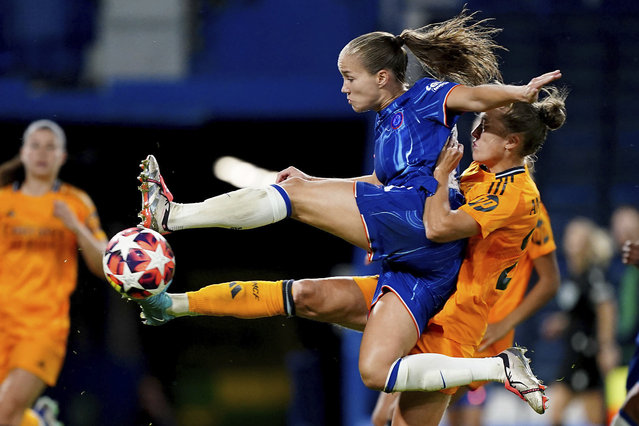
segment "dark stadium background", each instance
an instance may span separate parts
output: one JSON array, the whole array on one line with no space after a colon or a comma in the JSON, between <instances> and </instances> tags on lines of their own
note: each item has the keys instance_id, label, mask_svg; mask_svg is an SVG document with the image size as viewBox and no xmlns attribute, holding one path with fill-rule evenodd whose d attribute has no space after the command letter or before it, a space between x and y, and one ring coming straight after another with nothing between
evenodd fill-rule
<instances>
[{"instance_id":1,"label":"dark stadium background","mask_svg":"<svg viewBox=\"0 0 639 426\"><path fill-rule=\"evenodd\" d=\"M374 114L354 114L340 92L341 78L335 65L342 45L361 33L380 29L400 33L408 1L330 0L310 3L292 0L190 1L188 18L189 38L186 71L177 79L116 78L95 81L87 77L88 53L100 34L99 14L106 1L18 0L0 3L0 128L3 140L1 160L9 159L19 148L21 133L31 120L50 117L66 129L70 156L62 177L92 195L109 236L136 223L140 197L136 189L139 162L150 152L158 157L164 177L179 202L193 202L234 189L212 176L212 164L219 156L232 155L276 171L291 164L317 176L349 177L370 171L370 134ZM364 424L374 394L360 387L351 361L345 362L341 352L356 356L357 336L327 325L296 319L276 318L246 321L227 318L185 318L156 329L139 325L136 307L121 300L107 285L89 276L84 268L72 305L72 330L67 358L58 387L46 392L61 402L61 417L68 425L163 425L160 407L168 407L180 425L339 425ZM469 0L467 5L505 30L497 39L510 50L501 54L504 81L523 83L536 74L559 68L565 73L560 83L570 88L567 125L549 138L539 157L536 177L559 243L565 223L574 215L586 215L606 227L611 211L620 204L639 204L639 160L636 94L639 87L639 7L636 2L595 0L498 2ZM219 229L189 230L167 236L178 258L173 292L189 291L210 283L237 280L318 277L362 269L361 253L338 239L290 220L261 229L240 232ZM556 349L551 353L536 338L537 316L520 328L519 339L535 349L534 365L545 381L552 381ZM462 8L462 1L423 2L432 22L450 18ZM471 116L460 124L461 141L467 141Z\"/></svg>"}]
</instances>

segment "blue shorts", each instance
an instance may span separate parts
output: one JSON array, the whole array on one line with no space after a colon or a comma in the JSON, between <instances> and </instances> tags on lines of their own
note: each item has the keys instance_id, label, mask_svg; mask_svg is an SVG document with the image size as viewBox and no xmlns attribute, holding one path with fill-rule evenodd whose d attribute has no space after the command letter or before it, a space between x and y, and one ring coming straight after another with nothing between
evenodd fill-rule
<instances>
[{"instance_id":1,"label":"blue shorts","mask_svg":"<svg viewBox=\"0 0 639 426\"><path fill-rule=\"evenodd\" d=\"M402 187L385 187L357 181L355 197L368 236L370 260L381 261L382 267L372 305L387 291L392 291L398 295L412 316L420 335L430 318L436 314L455 290L457 277L466 243L466 239L445 243L435 243L427 239L423 222L423 214L426 194L418 189ZM449 198L452 209L456 209L465 201L459 191L450 189Z\"/></svg>"}]
</instances>

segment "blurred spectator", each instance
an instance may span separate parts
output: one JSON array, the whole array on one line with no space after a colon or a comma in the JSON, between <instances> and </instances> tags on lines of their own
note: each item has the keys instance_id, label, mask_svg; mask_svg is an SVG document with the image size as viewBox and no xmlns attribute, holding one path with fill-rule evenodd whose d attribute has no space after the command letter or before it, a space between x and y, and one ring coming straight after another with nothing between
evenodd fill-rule
<instances>
[{"instance_id":1,"label":"blurred spectator","mask_svg":"<svg viewBox=\"0 0 639 426\"><path fill-rule=\"evenodd\" d=\"M563 249L566 260L567 274L560 287L557 300L561 311L551 315L543 324L543 336L551 339L561 337L567 345L558 374L559 380L550 386L550 391L553 402L550 412L552 425L562 424L565 409L574 397L583 399L587 418L593 424L603 424L605 417L605 406L603 388L603 377L619 362L619 351L615 339L615 324L616 308L613 288L607 281L604 272L608 266L613 253L612 241L608 234L587 218L578 217L569 222L565 230L563 242Z\"/></svg>"},{"instance_id":2,"label":"blurred spectator","mask_svg":"<svg viewBox=\"0 0 639 426\"><path fill-rule=\"evenodd\" d=\"M626 384L627 396L616 416L612 420L610 426L636 426L639 422L639 335L637 335L635 342L635 353L629 363L628 375ZM630 265L639 266L639 240L628 240L623 244L621 256L623 263Z\"/></svg>"},{"instance_id":3,"label":"blurred spectator","mask_svg":"<svg viewBox=\"0 0 639 426\"><path fill-rule=\"evenodd\" d=\"M639 331L639 309L637 305L639 298L639 269L622 263L622 256L616 256L612 265L610 279L616 287L619 312L617 335L622 351L622 363L626 365L634 353L635 347L635 337ZM626 241L639 241L639 210L632 206L624 205L616 209L611 216L611 231L617 247L620 252Z\"/></svg>"}]
</instances>

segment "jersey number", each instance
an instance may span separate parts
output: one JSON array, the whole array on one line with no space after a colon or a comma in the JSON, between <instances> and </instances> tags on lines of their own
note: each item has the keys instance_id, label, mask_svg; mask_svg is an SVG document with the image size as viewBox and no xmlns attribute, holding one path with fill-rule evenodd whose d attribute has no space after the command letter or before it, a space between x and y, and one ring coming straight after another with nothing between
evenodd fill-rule
<instances>
[{"instance_id":1,"label":"jersey number","mask_svg":"<svg viewBox=\"0 0 639 426\"><path fill-rule=\"evenodd\" d=\"M515 262L514 264L504 269L497 280L496 289L501 290L505 290L512 278L507 275L514 269L518 262ZM523 251L526 247L535 228L533 228L524 238L522 242L521 248Z\"/></svg>"},{"instance_id":2,"label":"jersey number","mask_svg":"<svg viewBox=\"0 0 639 426\"><path fill-rule=\"evenodd\" d=\"M496 289L501 290L506 290L507 287L512 278L507 275L514 269L517 264L517 261L516 263L504 269L497 280Z\"/></svg>"}]
</instances>

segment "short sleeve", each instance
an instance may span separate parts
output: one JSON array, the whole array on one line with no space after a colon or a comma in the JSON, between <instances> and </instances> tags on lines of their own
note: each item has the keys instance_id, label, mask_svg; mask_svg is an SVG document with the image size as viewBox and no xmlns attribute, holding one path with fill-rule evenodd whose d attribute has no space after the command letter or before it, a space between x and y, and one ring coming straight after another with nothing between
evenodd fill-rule
<instances>
[{"instance_id":1,"label":"short sleeve","mask_svg":"<svg viewBox=\"0 0 639 426\"><path fill-rule=\"evenodd\" d=\"M479 224L483 238L495 230L501 228L518 218L513 216L519 202L519 191L510 191L500 195L489 192L491 182L485 182L475 185L466 196L467 203L459 208L470 215Z\"/></svg>"},{"instance_id":2,"label":"short sleeve","mask_svg":"<svg viewBox=\"0 0 639 426\"><path fill-rule=\"evenodd\" d=\"M418 117L435 121L447 127L452 127L460 115L446 110L446 100L453 89L459 85L456 83L439 81L427 78L418 81L415 85L417 92L415 99L415 103L420 105L416 109Z\"/></svg>"}]
</instances>

